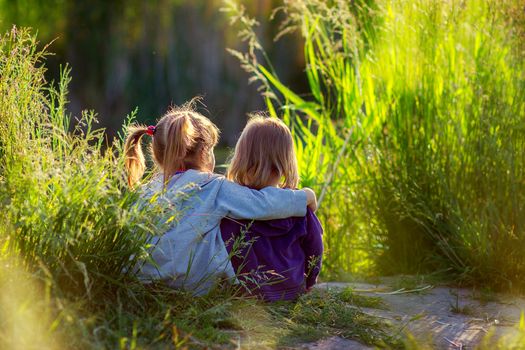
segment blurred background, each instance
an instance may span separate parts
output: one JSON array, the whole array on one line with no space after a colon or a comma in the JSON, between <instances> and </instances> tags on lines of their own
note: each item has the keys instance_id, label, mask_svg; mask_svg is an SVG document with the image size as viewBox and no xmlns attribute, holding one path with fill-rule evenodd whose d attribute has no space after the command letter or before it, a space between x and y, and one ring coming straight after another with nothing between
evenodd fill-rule
<instances>
[{"instance_id":1,"label":"blurred background","mask_svg":"<svg viewBox=\"0 0 525 350\"><path fill-rule=\"evenodd\" d=\"M256 85L248 85L248 74L240 68L239 62L227 52L226 48L240 48L240 43L235 30L221 11L222 1L218 0L89 0L0 0L0 29L3 33L14 25L31 27L38 31L39 47L52 43L48 50L54 54L47 58L48 81L58 80L61 65L68 63L73 70L69 98L69 109L73 116L78 116L83 109L97 111L100 126L105 128L110 139L121 127L126 115L138 106L139 121L149 123L164 113L171 104L180 104L197 95L202 95L207 108L201 111L216 123L222 131L221 146L233 146L246 120L246 113L265 109ZM275 0L250 0L243 1L251 15L261 19L258 34L268 49L268 54L282 80L298 92L307 91L301 40L291 34L275 43L271 43L279 30L278 21L268 22L268 18L282 2Z\"/></svg>"}]
</instances>

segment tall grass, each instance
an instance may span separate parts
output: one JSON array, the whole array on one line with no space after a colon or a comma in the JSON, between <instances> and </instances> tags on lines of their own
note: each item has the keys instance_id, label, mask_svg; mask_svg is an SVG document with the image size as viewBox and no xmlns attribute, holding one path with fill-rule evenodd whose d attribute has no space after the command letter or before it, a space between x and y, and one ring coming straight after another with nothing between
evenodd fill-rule
<instances>
[{"instance_id":1,"label":"tall grass","mask_svg":"<svg viewBox=\"0 0 525 350\"><path fill-rule=\"evenodd\" d=\"M253 29L257 24L248 20L241 6L229 1L226 9L241 28L241 34L251 46L246 53L232 52L261 85L270 113L282 116L292 129L295 137L303 184L315 187L322 198L320 214L324 221L328 251L326 259L329 274L341 269L356 272L379 270L383 273L449 271L462 280L489 285L496 288L524 288L525 274L525 134L525 71L522 48L523 22L518 1L445 1L429 0L407 1L286 1L281 11L283 35L294 30L302 36L304 43L305 72L311 92L310 96L299 96L284 85L268 61Z\"/></svg>"},{"instance_id":2,"label":"tall grass","mask_svg":"<svg viewBox=\"0 0 525 350\"><path fill-rule=\"evenodd\" d=\"M14 28L0 38L0 200L2 207L0 218L0 250L2 257L14 256L28 269L51 279L61 291L91 297L111 286L122 282L128 277L122 272L134 264L136 258L144 255L148 233L155 233L157 209L139 208L140 198L126 189L125 175L117 155L121 146L120 140L109 146L104 144L103 130L94 128L95 116L93 112L85 112L73 127L70 123L71 117L66 112L69 69L64 67L59 83L50 86L45 81L43 60L46 54L35 49L35 38L26 31Z\"/></svg>"}]
</instances>

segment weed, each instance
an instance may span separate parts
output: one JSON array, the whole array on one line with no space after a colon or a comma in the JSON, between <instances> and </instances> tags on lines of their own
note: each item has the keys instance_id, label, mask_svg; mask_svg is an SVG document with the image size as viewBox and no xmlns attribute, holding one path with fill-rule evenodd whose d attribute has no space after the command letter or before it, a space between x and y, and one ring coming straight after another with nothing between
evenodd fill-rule
<instances>
[{"instance_id":1,"label":"weed","mask_svg":"<svg viewBox=\"0 0 525 350\"><path fill-rule=\"evenodd\" d=\"M361 295L356 293L351 287L347 287L338 292L338 297L343 301L359 307L373 308L378 309L388 309L382 298L378 297L374 297Z\"/></svg>"},{"instance_id":2,"label":"weed","mask_svg":"<svg viewBox=\"0 0 525 350\"><path fill-rule=\"evenodd\" d=\"M372 305L376 306L381 304L375 300L356 297L348 290L339 291L325 290L316 290L303 296L290 308L280 309L280 314L290 319L293 323L291 327L291 333L281 340L284 345L309 333L311 341L323 336L336 335L346 338L355 339L367 344L398 346L400 339L390 335L391 326L380 319L364 313L351 306L366 306L361 304ZM356 300L358 304L351 304Z\"/></svg>"},{"instance_id":3,"label":"weed","mask_svg":"<svg viewBox=\"0 0 525 350\"><path fill-rule=\"evenodd\" d=\"M454 303L450 303L450 311L457 314L463 314L461 315L471 316L475 315L474 309L473 309L471 305L466 305L468 304L461 305L460 300L459 292L451 290L448 292L455 298Z\"/></svg>"}]
</instances>

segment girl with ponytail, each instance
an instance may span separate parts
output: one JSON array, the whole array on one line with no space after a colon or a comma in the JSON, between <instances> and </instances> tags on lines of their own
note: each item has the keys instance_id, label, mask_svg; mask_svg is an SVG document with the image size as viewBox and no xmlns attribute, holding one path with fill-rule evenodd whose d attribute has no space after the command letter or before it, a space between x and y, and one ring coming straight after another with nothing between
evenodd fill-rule
<instances>
[{"instance_id":1,"label":"girl with ponytail","mask_svg":"<svg viewBox=\"0 0 525 350\"><path fill-rule=\"evenodd\" d=\"M307 207L316 210L316 194L310 189L297 190L268 187L257 190L242 186L213 173L215 162L213 150L218 141L219 132L216 126L208 119L196 112L191 102L181 107L171 109L154 125L148 127L134 126L130 128L125 146L125 162L130 187L134 188L140 185L145 169L145 159L141 144L142 135L151 136L150 150L157 172L149 182L140 186L141 193L148 198L158 194L170 202L180 215L168 230L152 237L151 259L137 266L137 275L145 282L161 280L173 287L189 290L198 295L206 294L219 279L235 279L235 274L219 229L220 220L226 216L241 219L269 220L306 215Z\"/></svg>"},{"instance_id":2,"label":"girl with ponytail","mask_svg":"<svg viewBox=\"0 0 525 350\"><path fill-rule=\"evenodd\" d=\"M126 153L126 167L128 171L128 184L132 187L142 179L145 168L145 162L140 140L143 135L147 134L152 136L151 151L154 162L162 171L165 182L178 171L193 169L203 171L212 171L214 167L213 149L217 143L219 132L216 126L208 119L187 107L171 110L159 120L156 126L143 127L137 126L131 126L125 145Z\"/></svg>"}]
</instances>

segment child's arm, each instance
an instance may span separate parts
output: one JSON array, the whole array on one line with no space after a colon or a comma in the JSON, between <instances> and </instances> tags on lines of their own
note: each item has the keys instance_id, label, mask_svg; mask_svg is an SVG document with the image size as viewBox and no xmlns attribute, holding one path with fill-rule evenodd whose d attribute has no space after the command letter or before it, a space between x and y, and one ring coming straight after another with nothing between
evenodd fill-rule
<instances>
[{"instance_id":1,"label":"child's arm","mask_svg":"<svg viewBox=\"0 0 525 350\"><path fill-rule=\"evenodd\" d=\"M312 211L308 210L306 217L307 221L307 234L303 238L301 244L306 257L305 267L306 277L306 289L309 290L316 282L321 269L323 250L323 243L322 239L323 229L318 219Z\"/></svg>"},{"instance_id":2,"label":"child's arm","mask_svg":"<svg viewBox=\"0 0 525 350\"><path fill-rule=\"evenodd\" d=\"M237 184L227 180L224 180L217 198L217 207L223 211L225 216L229 216L240 219L268 220L299 216L305 216L307 206L314 206L316 203L315 193L310 189L304 190L297 190L281 189L273 187L268 187L261 190L254 190Z\"/></svg>"}]
</instances>

